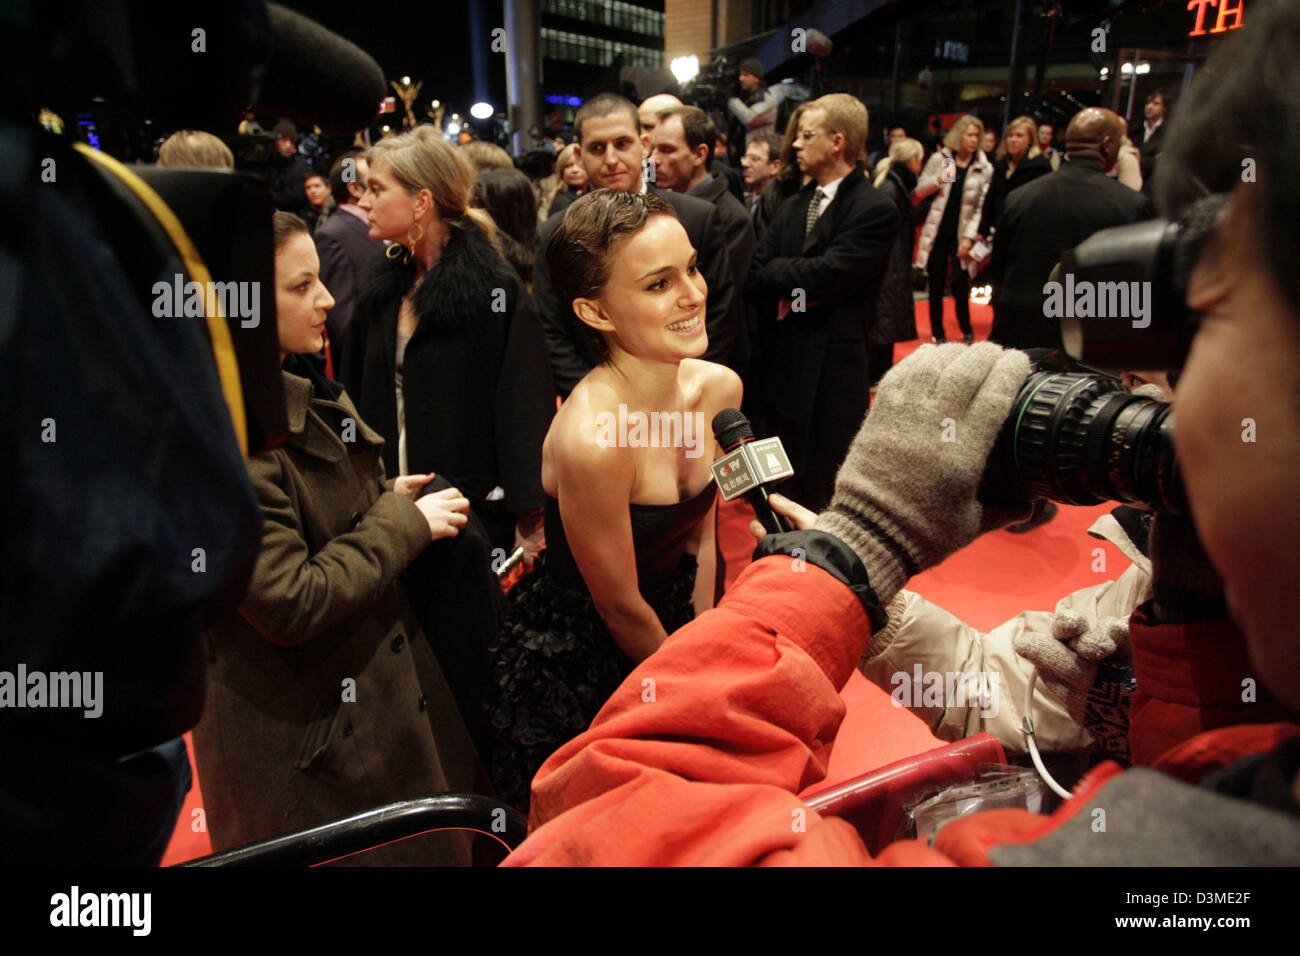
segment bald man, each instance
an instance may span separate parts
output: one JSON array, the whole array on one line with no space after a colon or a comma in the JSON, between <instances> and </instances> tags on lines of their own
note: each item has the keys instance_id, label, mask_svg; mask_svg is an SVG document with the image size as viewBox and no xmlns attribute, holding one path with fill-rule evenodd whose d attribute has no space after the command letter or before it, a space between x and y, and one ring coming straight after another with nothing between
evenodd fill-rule
<instances>
[{"instance_id":1,"label":"bald man","mask_svg":"<svg viewBox=\"0 0 1300 956\"><path fill-rule=\"evenodd\" d=\"M641 103L638 109L642 138L648 155L650 150L649 137L657 124L659 112L684 105L680 99L670 94L658 94L648 98Z\"/></svg>"},{"instance_id":2,"label":"bald man","mask_svg":"<svg viewBox=\"0 0 1300 956\"><path fill-rule=\"evenodd\" d=\"M1105 175L1116 163L1124 125L1112 110L1088 107L1075 115L1066 132L1066 161L1057 171L1030 182L1010 194L997 229L989 275L995 287L993 302L995 316L991 339L1004 346L1022 349L1036 347L1062 348L1059 318L1046 314L1043 288L1062 254L1101 229L1124 225L1155 215L1150 200Z\"/></svg>"}]
</instances>

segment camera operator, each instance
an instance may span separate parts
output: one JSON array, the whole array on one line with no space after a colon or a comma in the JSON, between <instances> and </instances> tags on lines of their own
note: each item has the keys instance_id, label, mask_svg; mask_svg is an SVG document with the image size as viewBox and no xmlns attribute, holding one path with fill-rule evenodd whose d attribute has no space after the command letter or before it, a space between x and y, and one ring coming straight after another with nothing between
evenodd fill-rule
<instances>
[{"instance_id":1,"label":"camera operator","mask_svg":"<svg viewBox=\"0 0 1300 956\"><path fill-rule=\"evenodd\" d=\"M731 97L728 101L728 108L746 128L750 136L764 132L776 132L776 118L779 105L773 93L763 81L763 67L761 61L752 56L740 62L738 82L745 98Z\"/></svg>"},{"instance_id":2,"label":"camera operator","mask_svg":"<svg viewBox=\"0 0 1300 956\"><path fill-rule=\"evenodd\" d=\"M844 709L837 692L905 580L1017 515L976 497L993 445L1030 371L1026 356L983 343L922 348L887 375L837 478L835 496L812 529L768 536L758 547L755 561L719 606L680 630L632 674L585 733L552 756L533 783L533 834L509 860L513 863L863 864L872 862L856 830L845 821L808 814L797 793L820 778ZM1293 104L1276 93L1300 85L1300 11L1278 2L1257 4L1252 21L1222 43L1195 81L1191 101L1171 127L1156 188L1165 212L1175 216L1209 191L1230 196L1190 274L1186 296L1196 334L1178 386L1177 452L1204 549L1223 576L1227 603L1244 633L1257 676L1289 707L1300 705L1300 646L1294 631L1294 544L1300 529L1300 505L1292 469L1300 453L1300 424L1293 411L1300 384L1300 278L1291 266L1300 252L1300 186L1292 172L1296 150L1276 130L1300 128ZM893 843L874 862L898 864L1295 864L1300 856L1300 725L1279 723L1210 729L1163 756L1165 773L1107 763L1093 770L1050 820L1018 809L972 814L944 825L933 840ZM1190 645L1211 644L1229 633L1227 622L1168 623L1169 635ZM1257 160L1260 175L1242 183L1242 157ZM1109 810L1105 835L1093 831L1094 810ZM943 419L956 429L956 442L937 440ZM1196 675L1185 672L1185 693L1194 699ZM1264 437L1243 441L1245 420ZM643 699L646 679L657 689L653 704Z\"/></svg>"}]
</instances>

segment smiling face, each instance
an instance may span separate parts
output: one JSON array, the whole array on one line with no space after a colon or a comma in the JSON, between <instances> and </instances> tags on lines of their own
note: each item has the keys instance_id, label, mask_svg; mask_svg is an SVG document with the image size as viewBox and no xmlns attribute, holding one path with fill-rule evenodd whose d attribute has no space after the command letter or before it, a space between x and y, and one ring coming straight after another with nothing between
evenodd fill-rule
<instances>
[{"instance_id":1,"label":"smiling face","mask_svg":"<svg viewBox=\"0 0 1300 956\"><path fill-rule=\"evenodd\" d=\"M672 216L657 215L649 217L642 228L613 247L609 279L596 299L574 299L574 308L580 319L604 333L612 354L622 352L639 357L671 361L700 356L706 350L705 309L708 287L696 263L697 256L682 225Z\"/></svg>"},{"instance_id":2,"label":"smiling face","mask_svg":"<svg viewBox=\"0 0 1300 956\"><path fill-rule=\"evenodd\" d=\"M582 142L580 152L592 189L607 188L635 191L640 187L644 154L641 137L631 114L622 110L600 117L587 117L582 124Z\"/></svg>"},{"instance_id":3,"label":"smiling face","mask_svg":"<svg viewBox=\"0 0 1300 956\"><path fill-rule=\"evenodd\" d=\"M1045 151L1051 148L1054 135L1054 128L1048 124L1040 124L1037 130L1038 144L1040 149Z\"/></svg>"},{"instance_id":4,"label":"smiling face","mask_svg":"<svg viewBox=\"0 0 1300 956\"><path fill-rule=\"evenodd\" d=\"M308 232L298 232L286 239L276 252L275 269L277 328L281 358L289 354L314 354L323 348L326 311L334 306L334 300L319 278L320 265L315 246Z\"/></svg>"},{"instance_id":5,"label":"smiling face","mask_svg":"<svg viewBox=\"0 0 1300 956\"><path fill-rule=\"evenodd\" d=\"M432 198L425 189L412 196L392 175L388 165L382 158L378 158L367 168L366 191L357 204L367 214L371 238L397 240L406 238L420 214L432 206Z\"/></svg>"},{"instance_id":6,"label":"smiling face","mask_svg":"<svg viewBox=\"0 0 1300 956\"><path fill-rule=\"evenodd\" d=\"M1300 506L1295 477L1300 461L1300 366L1300 316L1264 263L1256 222L1243 195L1254 186L1238 187L1191 277L1186 304L1204 315L1177 389L1175 443L1202 545L1224 578L1232 614L1246 632L1251 658L1260 678L1291 707L1300 707L1300 638L1296 638L1293 595L1300 586L1293 555L1300 528Z\"/></svg>"}]
</instances>

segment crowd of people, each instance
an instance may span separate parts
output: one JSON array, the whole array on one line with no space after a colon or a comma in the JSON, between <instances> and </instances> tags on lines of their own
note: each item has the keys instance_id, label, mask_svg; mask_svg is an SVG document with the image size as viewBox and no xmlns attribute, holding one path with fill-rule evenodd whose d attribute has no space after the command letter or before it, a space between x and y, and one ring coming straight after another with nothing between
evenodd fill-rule
<instances>
[{"instance_id":1,"label":"crowd of people","mask_svg":"<svg viewBox=\"0 0 1300 956\"><path fill-rule=\"evenodd\" d=\"M789 822L843 711L837 693L855 665L879 683L917 661L986 658L1009 676L1039 667L1045 743L1174 771L1175 777L1108 765L1077 788L1073 804L1184 805L1182 821L1113 814L1127 858L1100 851L1062 815L1042 840L1031 817L961 820L927 843L892 846L884 862L1238 862L1244 854L1300 860L1300 733L1286 556L1296 528L1292 483L1280 470L1300 445L1285 399L1294 392L1295 290L1294 154L1253 58L1294 74L1300 18L1275 3L1210 61L1169 137L1170 96L1156 91L1132 130L1106 108L1080 109L1057 144L1052 126L1021 115L999 132L966 114L929 149L902 124L884 123L882 148L867 155L871 116L857 97L831 92L797 106L783 125L757 59L741 62L740 94L727 106L749 133L732 155L708 112L661 93L638 104L610 91L586 99L545 177L529 177L503 148L483 141L457 145L426 124L307 166L292 122L278 122L266 177L273 203L274 297L289 437L246 463L264 528L239 613L207 629L208 686L193 745L214 848L233 847L400 799L445 790L488 793L532 813L532 833L512 863L869 862L855 831L840 820ZM1182 211L1192 183L1234 197L1188 295L1205 320L1178 389L1179 445L1196 521L1123 513L1123 543L1138 569L1105 594L1065 597L1054 620L980 635L903 589L909 579L995 527L1024 531L1052 518L1053 504L996 507L976 497L989 452L1030 369L1023 348L1062 348L1060 324L1043 307L1043 288L1063 254L1100 230ZM753 564L727 592L717 539L714 415L743 406L758 436L779 435L795 472L774 503L797 530L762 537ZM181 129L162 142L157 161L169 167L235 168L238 151L216 133ZM385 848L372 863L471 863L464 834L439 834ZM1234 708L1196 682L1209 660L1231 678L1257 672L1267 686L1257 708ZM1136 678L1099 719L1098 628ZM1261 464L1222 444L1245 415L1276 429ZM974 343L969 286L977 274L994 286L991 343ZM895 368L894 344L917 338L916 286L928 291L929 345ZM1222 153L1240 141L1273 173L1243 186ZM527 573L503 598L494 566L518 552ZM989 728L967 711L935 717L954 737ZM1219 734L1214 766L1186 750L1203 730ZM609 421L669 424L610 441ZM947 343L943 307L950 291L963 344ZM929 433L951 419L963 440L937 444ZM643 708L644 677L659 687L660 703ZM1000 731L1016 750L1017 722L1004 718Z\"/></svg>"}]
</instances>

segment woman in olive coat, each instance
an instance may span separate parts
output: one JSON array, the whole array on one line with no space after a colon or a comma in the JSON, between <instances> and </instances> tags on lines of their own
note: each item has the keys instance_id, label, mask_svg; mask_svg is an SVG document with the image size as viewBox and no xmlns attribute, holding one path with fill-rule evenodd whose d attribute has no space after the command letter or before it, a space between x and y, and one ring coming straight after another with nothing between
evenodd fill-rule
<instances>
[{"instance_id":1,"label":"woman in olive coat","mask_svg":"<svg viewBox=\"0 0 1300 956\"><path fill-rule=\"evenodd\" d=\"M440 669L414 617L399 578L433 540L457 536L467 523L469 503L454 487L414 499L434 475L415 475L384 482L381 438L361 420L346 393L300 357L318 351L331 298L318 278L319 262L304 222L280 212L275 223L277 319L286 393L289 434L284 446L253 456L247 465L265 517L262 544L248 592L237 613L208 632L209 685L202 719L194 731L195 754L213 848L218 851L335 819L394 801L446 791L473 791L479 779L476 756ZM357 858L355 862L468 864L470 848L464 834L442 833L402 842Z\"/></svg>"}]
</instances>

